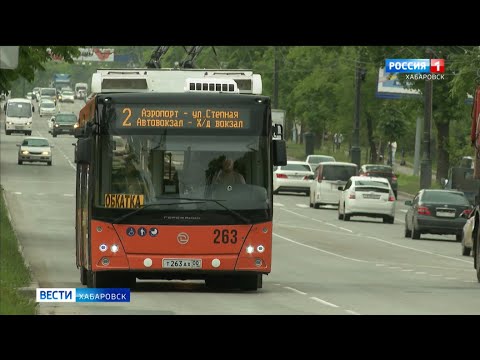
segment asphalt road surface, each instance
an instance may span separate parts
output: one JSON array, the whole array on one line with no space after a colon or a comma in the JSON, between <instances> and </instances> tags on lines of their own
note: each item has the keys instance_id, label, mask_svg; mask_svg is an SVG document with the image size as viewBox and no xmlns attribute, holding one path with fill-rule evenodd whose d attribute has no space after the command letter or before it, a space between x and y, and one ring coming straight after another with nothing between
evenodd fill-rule
<instances>
[{"instance_id":1,"label":"asphalt road surface","mask_svg":"<svg viewBox=\"0 0 480 360\"><path fill-rule=\"evenodd\" d=\"M349 222L338 220L336 207L312 209L305 195L283 194L274 196L274 241L272 273L264 278L263 288L255 292L214 292L206 289L203 281L137 281L137 290L131 293L131 303L41 303L39 314L254 314L299 315L322 314L345 315L388 314L480 314L480 287L476 280L472 257L461 256L461 245L454 240L454 236L436 236L422 235L420 241L404 238L405 197L399 196L395 224L383 224L381 219L354 218ZM79 273L75 265L75 244L74 225L75 203L75 166L73 162L74 136L60 135L54 139L48 132L47 119L34 112L33 134L47 137L55 146L53 153L53 166L34 164L17 165L17 144L23 139L23 135L6 136L4 130L4 113L0 119L0 174L13 224L27 260L31 267L38 286L80 288ZM83 103L77 100L74 104L60 104L63 110L78 112Z\"/></svg>"}]
</instances>

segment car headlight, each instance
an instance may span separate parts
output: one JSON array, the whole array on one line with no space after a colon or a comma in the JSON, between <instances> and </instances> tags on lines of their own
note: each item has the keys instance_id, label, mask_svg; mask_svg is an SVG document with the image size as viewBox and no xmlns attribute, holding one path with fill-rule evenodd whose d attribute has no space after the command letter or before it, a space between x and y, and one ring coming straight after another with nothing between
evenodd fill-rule
<instances>
[{"instance_id":1,"label":"car headlight","mask_svg":"<svg viewBox=\"0 0 480 360\"><path fill-rule=\"evenodd\" d=\"M23 154L21 155L28 155L29 153L29 151L25 150L24 149L21 153Z\"/></svg>"},{"instance_id":2,"label":"car headlight","mask_svg":"<svg viewBox=\"0 0 480 360\"><path fill-rule=\"evenodd\" d=\"M50 152L48 151L44 151L43 150L42 155L50 155Z\"/></svg>"},{"instance_id":3,"label":"car headlight","mask_svg":"<svg viewBox=\"0 0 480 360\"><path fill-rule=\"evenodd\" d=\"M78 122L77 124L76 122L74 125L74 128L78 128L79 126Z\"/></svg>"},{"instance_id":4,"label":"car headlight","mask_svg":"<svg viewBox=\"0 0 480 360\"><path fill-rule=\"evenodd\" d=\"M55 124L55 127L59 127L59 125L57 124Z\"/></svg>"}]
</instances>

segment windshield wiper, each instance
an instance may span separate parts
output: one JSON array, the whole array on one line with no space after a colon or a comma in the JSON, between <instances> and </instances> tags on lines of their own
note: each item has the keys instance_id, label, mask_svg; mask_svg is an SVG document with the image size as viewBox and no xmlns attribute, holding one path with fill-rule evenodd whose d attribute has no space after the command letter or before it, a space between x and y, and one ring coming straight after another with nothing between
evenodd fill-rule
<instances>
[{"instance_id":1,"label":"windshield wiper","mask_svg":"<svg viewBox=\"0 0 480 360\"><path fill-rule=\"evenodd\" d=\"M173 203L169 203L155 202L157 203L153 203L145 205L126 214L120 216L112 221L112 224L117 224L129 217L133 215L150 207L162 205L178 205L178 202ZM189 204L202 203L205 201L194 201L196 202L192 202L184 203L185 204ZM167 198L171 200L175 198Z\"/></svg>"},{"instance_id":2,"label":"windshield wiper","mask_svg":"<svg viewBox=\"0 0 480 360\"><path fill-rule=\"evenodd\" d=\"M249 219L248 219L236 211L229 208L221 203L220 201L226 201L224 200L209 199L193 198L181 198L181 199L193 201L213 202L217 204L226 210L230 213L234 215L239 219L243 221L246 225L250 223Z\"/></svg>"}]
</instances>

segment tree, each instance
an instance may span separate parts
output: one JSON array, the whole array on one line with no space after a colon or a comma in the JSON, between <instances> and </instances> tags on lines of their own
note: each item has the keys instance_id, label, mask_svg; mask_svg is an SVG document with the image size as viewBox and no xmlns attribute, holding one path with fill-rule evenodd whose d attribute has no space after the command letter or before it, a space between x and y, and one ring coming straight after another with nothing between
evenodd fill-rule
<instances>
[{"instance_id":1,"label":"tree","mask_svg":"<svg viewBox=\"0 0 480 360\"><path fill-rule=\"evenodd\" d=\"M52 55L60 57L67 63L73 63L73 59L81 54L80 53L78 47L74 46L35 46L31 47L27 46L19 46L19 57L18 66L16 70L4 69L0 69L0 91L7 91L11 89L12 82L13 82L21 77L32 83L35 78L35 74L37 70L45 70L44 64L52 60Z\"/></svg>"}]
</instances>

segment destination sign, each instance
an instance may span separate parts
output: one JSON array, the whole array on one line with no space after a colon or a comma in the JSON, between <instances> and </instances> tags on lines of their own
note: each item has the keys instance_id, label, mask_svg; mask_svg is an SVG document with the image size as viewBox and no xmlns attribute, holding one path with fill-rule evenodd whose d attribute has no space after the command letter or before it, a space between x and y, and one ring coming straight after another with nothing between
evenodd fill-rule
<instances>
[{"instance_id":1,"label":"destination sign","mask_svg":"<svg viewBox=\"0 0 480 360\"><path fill-rule=\"evenodd\" d=\"M250 129L250 112L248 109L211 107L194 107L190 106L186 107L156 107L151 105L142 107L117 107L116 114L115 127L125 129L140 128L153 129L151 128L164 129Z\"/></svg>"},{"instance_id":2,"label":"destination sign","mask_svg":"<svg viewBox=\"0 0 480 360\"><path fill-rule=\"evenodd\" d=\"M105 207L112 208L138 208L144 205L144 195L138 194L105 194Z\"/></svg>"}]
</instances>

